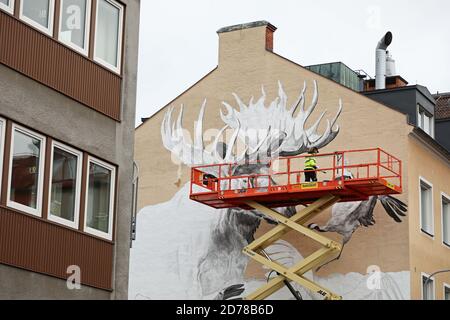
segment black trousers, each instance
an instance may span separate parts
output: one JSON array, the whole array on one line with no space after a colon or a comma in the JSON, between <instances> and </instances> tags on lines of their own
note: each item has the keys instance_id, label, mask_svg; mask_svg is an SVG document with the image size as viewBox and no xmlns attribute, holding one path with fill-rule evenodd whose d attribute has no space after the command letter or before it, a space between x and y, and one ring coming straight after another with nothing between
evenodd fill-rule
<instances>
[{"instance_id":1,"label":"black trousers","mask_svg":"<svg viewBox=\"0 0 450 320\"><path fill-rule=\"evenodd\" d=\"M317 180L317 175L316 171L310 170L305 170L304 175L305 173L305 181L308 182L316 182Z\"/></svg>"}]
</instances>

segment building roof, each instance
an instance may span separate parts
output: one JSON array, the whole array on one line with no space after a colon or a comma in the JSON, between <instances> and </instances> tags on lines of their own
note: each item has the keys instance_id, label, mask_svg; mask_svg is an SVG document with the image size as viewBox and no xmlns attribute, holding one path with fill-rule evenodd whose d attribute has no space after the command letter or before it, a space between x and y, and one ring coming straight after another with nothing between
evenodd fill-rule
<instances>
[{"instance_id":1,"label":"building roof","mask_svg":"<svg viewBox=\"0 0 450 320\"><path fill-rule=\"evenodd\" d=\"M393 88L379 89L368 91L360 92L363 94L368 96L369 95L377 94L386 92L390 92L408 90L417 90L434 105L435 103L435 98L429 91L427 87L421 85L415 84L417 85L409 85L401 87Z\"/></svg>"},{"instance_id":2,"label":"building roof","mask_svg":"<svg viewBox=\"0 0 450 320\"><path fill-rule=\"evenodd\" d=\"M435 115L436 120L446 119L450 119L450 92L445 92L447 93L439 93L432 96L436 99Z\"/></svg>"},{"instance_id":3,"label":"building roof","mask_svg":"<svg viewBox=\"0 0 450 320\"><path fill-rule=\"evenodd\" d=\"M357 73L357 72L341 61L336 61L332 62L329 62L313 64L311 65L305 66L303 67L308 68L316 66L326 65L335 64L339 64L343 65L355 73Z\"/></svg>"},{"instance_id":4,"label":"building roof","mask_svg":"<svg viewBox=\"0 0 450 320\"><path fill-rule=\"evenodd\" d=\"M306 66L304 67L309 70L326 77L351 89L355 91L359 92L361 88L361 79L359 74L342 62L336 62L324 63Z\"/></svg>"},{"instance_id":5,"label":"building roof","mask_svg":"<svg viewBox=\"0 0 450 320\"><path fill-rule=\"evenodd\" d=\"M406 115L407 115L407 122L412 126L417 127L417 123L415 113L416 113L415 104L413 109L407 100L402 100L394 96L398 93L405 92L416 95L418 93L427 100L430 102L424 106L429 112L433 113L434 111L435 101L432 95L426 87L419 85L410 85L408 86L399 87L393 88L379 89L368 91L364 91L360 93L380 103ZM389 99L390 96L393 99Z\"/></svg>"}]
</instances>

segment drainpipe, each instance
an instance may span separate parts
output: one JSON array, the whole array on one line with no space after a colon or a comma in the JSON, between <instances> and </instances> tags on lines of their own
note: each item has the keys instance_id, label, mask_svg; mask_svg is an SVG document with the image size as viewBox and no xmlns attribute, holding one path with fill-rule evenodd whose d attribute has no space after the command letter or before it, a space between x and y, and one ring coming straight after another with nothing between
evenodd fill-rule
<instances>
[{"instance_id":1,"label":"drainpipe","mask_svg":"<svg viewBox=\"0 0 450 320\"><path fill-rule=\"evenodd\" d=\"M139 181L139 168L136 162L134 160L133 167L133 171L132 192L132 200L131 215L130 242L130 248L132 248L133 241L136 240L137 217L137 197Z\"/></svg>"}]
</instances>

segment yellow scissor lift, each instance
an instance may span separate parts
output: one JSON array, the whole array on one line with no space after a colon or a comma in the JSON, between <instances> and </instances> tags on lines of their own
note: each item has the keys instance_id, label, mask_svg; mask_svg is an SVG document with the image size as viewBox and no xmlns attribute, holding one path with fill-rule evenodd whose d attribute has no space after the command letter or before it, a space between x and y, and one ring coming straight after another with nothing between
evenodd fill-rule
<instances>
[{"instance_id":1,"label":"yellow scissor lift","mask_svg":"<svg viewBox=\"0 0 450 320\"><path fill-rule=\"evenodd\" d=\"M326 299L337 300L343 298L303 276L305 273L317 267L330 258L339 254L342 249L342 245L304 226L307 222L337 202L365 200L371 195L379 195L398 194L402 192L401 161L379 148L371 149L343 151L326 154L315 155L316 158L329 157L332 163L329 168L324 169L331 175L331 180L303 183L298 179L305 171L296 167L295 161L306 156L284 157L276 160L285 162L286 171L282 172L273 171L271 163L272 176L267 174L250 174L236 177L231 174L233 164L220 164L200 166L191 169L191 180L190 199L218 209L238 207L245 209L256 209L280 223L243 249L244 253L256 261L277 272L277 276L245 298L251 300L258 300L266 298L292 281L308 289L321 295ZM291 229L319 243L322 247L289 269L273 261L265 254L264 249L279 239ZM306 206L289 218L270 208L293 206L300 204ZM240 180L247 181L247 186L239 189L223 188L223 185L232 186L232 180ZM287 184L270 184L271 177L283 175L287 177ZM344 160L350 157L367 159L356 164L346 165ZM355 177L348 180L338 174L353 169L356 173ZM258 186L258 179L265 179L269 181L269 186ZM211 171L219 172L218 178L210 174ZM202 191L195 191L194 186L201 187ZM255 185L249 185L251 180ZM223 171L229 174L222 175Z\"/></svg>"},{"instance_id":2,"label":"yellow scissor lift","mask_svg":"<svg viewBox=\"0 0 450 320\"><path fill-rule=\"evenodd\" d=\"M261 300L271 295L283 287L285 280L293 281L304 287L320 294L326 299L339 300L340 296L304 277L305 273L318 266L327 259L339 253L341 249L340 244L322 235L317 233L302 224L306 222L334 204L339 201L339 197L330 194L322 197L314 202L291 217L288 218L269 208L254 201L246 201L247 205L269 216L280 223L280 224L263 235L244 248L243 252L258 262L276 271L279 275L245 298L249 300ZM260 254L260 251L279 239L285 234L292 230L296 231L320 243L323 247L306 257L301 261L289 269L275 262Z\"/></svg>"}]
</instances>

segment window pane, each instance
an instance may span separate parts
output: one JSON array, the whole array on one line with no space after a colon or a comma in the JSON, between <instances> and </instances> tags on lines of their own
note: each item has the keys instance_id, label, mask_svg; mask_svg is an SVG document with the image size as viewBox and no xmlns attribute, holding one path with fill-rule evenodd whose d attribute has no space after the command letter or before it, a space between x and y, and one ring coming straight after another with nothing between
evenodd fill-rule
<instances>
[{"instance_id":1,"label":"window pane","mask_svg":"<svg viewBox=\"0 0 450 320\"><path fill-rule=\"evenodd\" d=\"M448 200L444 199L443 199L442 203L443 217L443 240L446 244L450 245L450 204Z\"/></svg>"},{"instance_id":2,"label":"window pane","mask_svg":"<svg viewBox=\"0 0 450 320\"><path fill-rule=\"evenodd\" d=\"M40 140L27 135L18 131L14 131L14 137L13 154L11 178L10 195L10 200L23 205L36 209L37 205L40 156L41 144Z\"/></svg>"},{"instance_id":3,"label":"window pane","mask_svg":"<svg viewBox=\"0 0 450 320\"><path fill-rule=\"evenodd\" d=\"M445 294L444 299L446 300L450 300L450 289L449 287L445 287Z\"/></svg>"},{"instance_id":4,"label":"window pane","mask_svg":"<svg viewBox=\"0 0 450 320\"><path fill-rule=\"evenodd\" d=\"M434 117L430 116L426 118L428 118L428 132L431 137L433 134L433 118Z\"/></svg>"},{"instance_id":5,"label":"window pane","mask_svg":"<svg viewBox=\"0 0 450 320\"><path fill-rule=\"evenodd\" d=\"M426 276L422 276L423 292L423 300L432 300L434 299L433 284L434 281L431 279L427 281L427 277Z\"/></svg>"},{"instance_id":6,"label":"window pane","mask_svg":"<svg viewBox=\"0 0 450 320\"><path fill-rule=\"evenodd\" d=\"M9 6L10 0L0 0L0 3L5 4L3 5Z\"/></svg>"},{"instance_id":7,"label":"window pane","mask_svg":"<svg viewBox=\"0 0 450 320\"><path fill-rule=\"evenodd\" d=\"M23 9L23 15L29 18L44 27L49 29L49 18L50 0L22 0L23 4L22 3Z\"/></svg>"},{"instance_id":8,"label":"window pane","mask_svg":"<svg viewBox=\"0 0 450 320\"><path fill-rule=\"evenodd\" d=\"M426 232L432 235L434 234L433 228L432 201L432 191L431 187L427 185L423 182L421 182L420 187L420 192L421 206L420 210L422 226L422 229Z\"/></svg>"},{"instance_id":9,"label":"window pane","mask_svg":"<svg viewBox=\"0 0 450 320\"><path fill-rule=\"evenodd\" d=\"M75 44L77 46L85 50L86 22L87 0L63 0L61 10L61 31L60 38L63 42Z\"/></svg>"},{"instance_id":10,"label":"window pane","mask_svg":"<svg viewBox=\"0 0 450 320\"><path fill-rule=\"evenodd\" d=\"M114 66L118 67L118 49L119 33L120 11L117 7L104 0L99 0L97 18L96 41L96 53L97 57Z\"/></svg>"},{"instance_id":11,"label":"window pane","mask_svg":"<svg viewBox=\"0 0 450 320\"><path fill-rule=\"evenodd\" d=\"M88 196L87 217L87 221L86 225L91 228L107 233L109 232L110 199L111 181L111 171L101 166L91 162L89 165L89 175Z\"/></svg>"},{"instance_id":12,"label":"window pane","mask_svg":"<svg viewBox=\"0 0 450 320\"><path fill-rule=\"evenodd\" d=\"M431 118L425 115L424 118L424 131L429 134L430 134L430 122Z\"/></svg>"},{"instance_id":13,"label":"window pane","mask_svg":"<svg viewBox=\"0 0 450 320\"><path fill-rule=\"evenodd\" d=\"M422 184L421 185L421 209L422 229L425 231L430 234L433 234L432 225L432 218L431 197L431 188Z\"/></svg>"},{"instance_id":14,"label":"window pane","mask_svg":"<svg viewBox=\"0 0 450 320\"><path fill-rule=\"evenodd\" d=\"M50 213L53 215L67 220L74 221L75 213L76 190L77 180L77 174L78 156L55 147L53 155L52 172L51 192Z\"/></svg>"},{"instance_id":15,"label":"window pane","mask_svg":"<svg viewBox=\"0 0 450 320\"><path fill-rule=\"evenodd\" d=\"M418 126L421 128L423 128L423 119L424 115L422 111L419 111L418 116Z\"/></svg>"}]
</instances>

